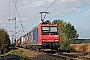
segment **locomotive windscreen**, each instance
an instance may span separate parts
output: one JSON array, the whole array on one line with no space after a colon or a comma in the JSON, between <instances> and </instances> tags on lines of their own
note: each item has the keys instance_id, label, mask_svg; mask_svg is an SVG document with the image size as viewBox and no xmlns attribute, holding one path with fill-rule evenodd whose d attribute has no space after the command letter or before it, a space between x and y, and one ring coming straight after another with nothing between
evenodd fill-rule
<instances>
[{"instance_id":1,"label":"locomotive windscreen","mask_svg":"<svg viewBox=\"0 0 90 60\"><path fill-rule=\"evenodd\" d=\"M42 35L49 35L49 34L53 35L57 35L58 33L58 31L57 26L42 26L41 30L42 28Z\"/></svg>"}]
</instances>

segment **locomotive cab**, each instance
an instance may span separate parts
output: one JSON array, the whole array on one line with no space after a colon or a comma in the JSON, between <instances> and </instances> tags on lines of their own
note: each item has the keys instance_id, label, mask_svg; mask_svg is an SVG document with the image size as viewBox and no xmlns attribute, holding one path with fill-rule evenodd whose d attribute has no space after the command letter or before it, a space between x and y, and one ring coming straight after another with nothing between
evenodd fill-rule
<instances>
[{"instance_id":1,"label":"locomotive cab","mask_svg":"<svg viewBox=\"0 0 90 60\"><path fill-rule=\"evenodd\" d=\"M60 45L60 43L58 42L60 42L59 38L58 27L54 25L50 25L46 26L41 26L41 32L42 38L41 36L42 40L42 48L45 49L58 49Z\"/></svg>"}]
</instances>

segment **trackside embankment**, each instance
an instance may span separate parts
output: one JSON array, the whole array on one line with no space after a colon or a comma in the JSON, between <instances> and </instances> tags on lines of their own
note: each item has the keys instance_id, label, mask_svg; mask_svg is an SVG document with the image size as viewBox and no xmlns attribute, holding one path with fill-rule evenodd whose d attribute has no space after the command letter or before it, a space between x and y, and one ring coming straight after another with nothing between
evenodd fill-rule
<instances>
[{"instance_id":1,"label":"trackside embankment","mask_svg":"<svg viewBox=\"0 0 90 60\"><path fill-rule=\"evenodd\" d=\"M70 44L70 47L76 49L76 51L89 52L90 52L90 43L86 44Z\"/></svg>"}]
</instances>

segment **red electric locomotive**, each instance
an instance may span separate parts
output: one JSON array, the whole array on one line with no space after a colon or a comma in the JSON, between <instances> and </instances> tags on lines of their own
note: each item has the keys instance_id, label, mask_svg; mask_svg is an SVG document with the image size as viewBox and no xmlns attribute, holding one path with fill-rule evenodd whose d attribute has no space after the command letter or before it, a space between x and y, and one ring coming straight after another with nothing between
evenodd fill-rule
<instances>
[{"instance_id":1,"label":"red electric locomotive","mask_svg":"<svg viewBox=\"0 0 90 60\"><path fill-rule=\"evenodd\" d=\"M42 23L36 26L36 27L32 29L33 30L29 32L28 35L28 42L27 47L33 49L38 49L39 51L42 50L57 50L60 46L60 37L59 39L60 35L59 37L59 31L57 25L58 24L44 24Z\"/></svg>"},{"instance_id":2,"label":"red electric locomotive","mask_svg":"<svg viewBox=\"0 0 90 60\"><path fill-rule=\"evenodd\" d=\"M27 48L34 49L39 51L44 50L44 51L47 50L51 50L49 51L54 50L58 50L58 49L60 46L60 39L59 32L57 24L56 24L42 23L40 24L35 27L30 31L28 32L30 33L25 34L22 38L21 40L20 38L21 44L21 46L23 46Z\"/></svg>"}]
</instances>

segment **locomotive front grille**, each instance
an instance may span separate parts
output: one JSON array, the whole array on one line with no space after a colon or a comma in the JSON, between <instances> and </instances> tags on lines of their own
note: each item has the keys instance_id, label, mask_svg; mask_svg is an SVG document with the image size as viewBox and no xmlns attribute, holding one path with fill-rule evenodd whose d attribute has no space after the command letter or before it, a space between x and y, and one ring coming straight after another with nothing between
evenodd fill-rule
<instances>
[{"instance_id":1,"label":"locomotive front grille","mask_svg":"<svg viewBox=\"0 0 90 60\"><path fill-rule=\"evenodd\" d=\"M43 43L42 44L42 48L45 49L58 49L60 45L60 43L56 43L48 42L50 43L45 42Z\"/></svg>"}]
</instances>

